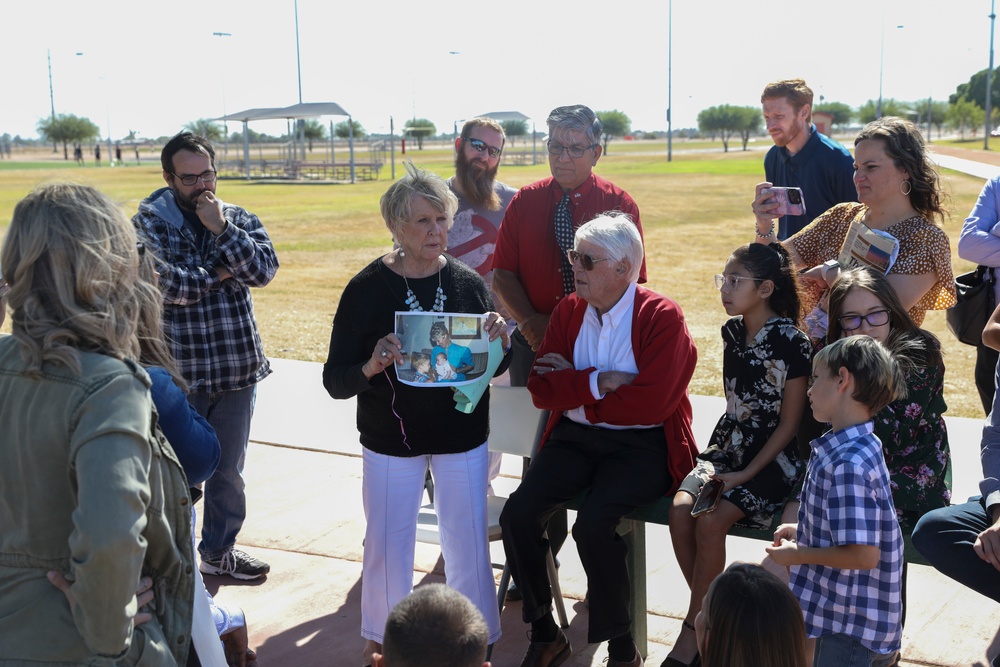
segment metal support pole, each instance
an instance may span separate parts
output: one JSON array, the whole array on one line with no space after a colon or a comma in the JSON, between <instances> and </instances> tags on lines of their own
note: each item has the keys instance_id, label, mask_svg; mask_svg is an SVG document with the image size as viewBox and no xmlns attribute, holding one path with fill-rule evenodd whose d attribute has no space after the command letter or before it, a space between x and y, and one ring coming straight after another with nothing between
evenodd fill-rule
<instances>
[{"instance_id":1,"label":"metal support pole","mask_svg":"<svg viewBox=\"0 0 1000 667\"><path fill-rule=\"evenodd\" d=\"M991 13L989 17L991 21L989 59L989 67L986 80L985 119L984 144L984 150L989 150L989 141L993 127L991 116L992 114L991 98L992 94L992 82L994 75L994 38L995 16L995 0L991 0Z\"/></svg>"}]
</instances>

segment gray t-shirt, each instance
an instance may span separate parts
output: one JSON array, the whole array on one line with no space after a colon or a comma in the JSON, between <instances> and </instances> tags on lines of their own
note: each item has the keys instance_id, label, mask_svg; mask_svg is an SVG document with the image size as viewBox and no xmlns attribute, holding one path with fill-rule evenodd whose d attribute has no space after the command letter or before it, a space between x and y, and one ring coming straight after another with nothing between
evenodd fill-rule
<instances>
[{"instance_id":1,"label":"gray t-shirt","mask_svg":"<svg viewBox=\"0 0 1000 667\"><path fill-rule=\"evenodd\" d=\"M448 235L448 254L472 268L485 280L497 311L506 318L510 326L515 324L509 317L492 288L492 266L499 228L506 210L516 190L498 181L494 182L494 190L500 198L500 207L495 211L478 210L455 189L453 176L446 182L458 199L458 208Z\"/></svg>"}]
</instances>

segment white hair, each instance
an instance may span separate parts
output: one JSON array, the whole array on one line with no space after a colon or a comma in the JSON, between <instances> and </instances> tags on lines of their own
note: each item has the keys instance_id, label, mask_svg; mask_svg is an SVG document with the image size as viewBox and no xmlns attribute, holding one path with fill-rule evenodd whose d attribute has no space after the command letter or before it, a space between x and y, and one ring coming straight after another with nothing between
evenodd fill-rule
<instances>
[{"instance_id":1,"label":"white hair","mask_svg":"<svg viewBox=\"0 0 1000 667\"><path fill-rule=\"evenodd\" d=\"M583 241L593 244L603 249L611 262L627 261L629 266L629 282L637 282L644 255L643 243L637 227L626 213L619 211L608 211L587 222L577 229L575 236L575 245Z\"/></svg>"}]
</instances>

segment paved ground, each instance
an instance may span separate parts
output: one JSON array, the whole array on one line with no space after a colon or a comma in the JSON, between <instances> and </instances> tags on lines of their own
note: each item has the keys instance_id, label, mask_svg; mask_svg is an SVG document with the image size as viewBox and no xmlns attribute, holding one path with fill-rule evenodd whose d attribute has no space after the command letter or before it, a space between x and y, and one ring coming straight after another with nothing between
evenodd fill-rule
<instances>
[{"instance_id":1,"label":"paved ground","mask_svg":"<svg viewBox=\"0 0 1000 667\"><path fill-rule=\"evenodd\" d=\"M261 667L330 665L350 667L361 664L360 613L360 576L364 523L361 505L361 461L352 401L331 401L322 389L320 364L274 359L275 374L260 386L247 468L249 517L240 544L272 564L272 574L262 582L240 584L226 578L207 577L207 585L222 601L242 605L249 619L251 643L258 649ZM1000 655L1000 610L993 601L961 587L929 567L913 566L909 569L907 622L904 632L902 665L987 666L987 656ZM651 526L647 529L649 665L659 666L678 634L689 591L674 560L667 527ZM604 647L586 644L587 611L581 602L587 585L571 537L561 555L560 577L570 620L569 637L575 652L567 667L600 666L606 656ZM980 421L968 419L947 419L955 466L954 497L958 501L978 493ZM527 642L518 603L512 603L502 615L504 633L493 655L494 667L517 667ZM986 178L1000 174L1000 155L931 146L938 165ZM443 566L438 549L418 543L413 583L443 580ZM716 398L694 397L696 439L703 444L722 409ZM763 542L730 537L727 560L758 561L763 555ZM501 496L516 488L519 461L505 461L501 478L495 484ZM492 544L493 562L503 564L502 547Z\"/></svg>"},{"instance_id":2,"label":"paved ground","mask_svg":"<svg viewBox=\"0 0 1000 667\"><path fill-rule=\"evenodd\" d=\"M261 384L247 465L249 517L240 540L242 546L272 564L272 573L265 581L240 585L227 578L206 577L209 588L223 601L242 605L249 619L251 642L258 650L261 667L296 665L360 666L360 576L364 523L361 505L361 463L352 401L333 402L321 388L321 364L274 359L275 374ZM994 602L958 586L928 567L912 566L909 577L909 614L904 637L904 665L987 665L986 656L1000 652L1000 610ZM650 656L647 664L659 666L677 635L687 602L687 588L674 560L667 527L650 526L647 533ZM604 646L586 644L587 611L581 603L587 585L571 539L562 552L560 575L570 619L569 636L575 652L569 667L600 665L606 655ZM948 420L956 463L955 496L961 499L977 492L979 424L975 419ZM518 602L507 607L502 618L504 634L496 647L492 663L497 667L516 667L527 645ZM443 580L443 566L436 548L418 544L414 583ZM704 442L721 410L718 398L694 397L697 441ZM763 556L763 542L730 538L728 559L754 561ZM519 461L506 461L497 486L502 496L515 487ZM502 547L497 542L492 549L494 563L503 563Z\"/></svg>"}]
</instances>

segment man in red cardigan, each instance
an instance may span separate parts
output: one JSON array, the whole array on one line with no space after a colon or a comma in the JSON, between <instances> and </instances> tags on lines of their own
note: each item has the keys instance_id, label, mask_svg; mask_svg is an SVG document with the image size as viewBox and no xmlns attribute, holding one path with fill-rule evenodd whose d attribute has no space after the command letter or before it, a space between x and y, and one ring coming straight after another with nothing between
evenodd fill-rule
<instances>
[{"instance_id":1,"label":"man in red cardigan","mask_svg":"<svg viewBox=\"0 0 1000 667\"><path fill-rule=\"evenodd\" d=\"M687 390L698 356L678 304L637 284L644 251L638 231L626 215L607 213L578 228L573 250L568 253L574 273L576 291L556 305L527 383L537 407L552 410L541 448L518 489L511 495L500 518L506 554L513 578L523 593L523 620L531 625L531 641L521 667L554 667L566 661L573 651L551 615L551 593L545 565L547 544L544 534L550 515L583 490L591 489L572 530L588 580L590 599L589 643L608 641L609 667L643 665L630 632L629 585L625 544L615 530L622 517L672 491L693 467L696 455Z\"/></svg>"}]
</instances>

